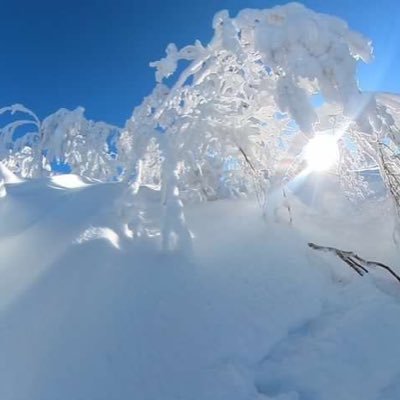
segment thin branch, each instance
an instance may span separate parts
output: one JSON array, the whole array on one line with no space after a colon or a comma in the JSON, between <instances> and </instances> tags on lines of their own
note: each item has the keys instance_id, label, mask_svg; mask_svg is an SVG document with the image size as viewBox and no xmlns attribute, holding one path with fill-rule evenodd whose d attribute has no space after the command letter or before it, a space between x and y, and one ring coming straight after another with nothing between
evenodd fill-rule
<instances>
[{"instance_id":1,"label":"thin branch","mask_svg":"<svg viewBox=\"0 0 400 400\"><path fill-rule=\"evenodd\" d=\"M239 145L238 148L239 150L243 156L245 160L251 168L253 171L253 172L257 173L257 172L253 165L249 159L247 155L244 151Z\"/></svg>"},{"instance_id":2,"label":"thin branch","mask_svg":"<svg viewBox=\"0 0 400 400\"><path fill-rule=\"evenodd\" d=\"M375 267L379 267L386 270L390 274L400 283L400 276L390 267L380 262L370 261L364 259L359 256L353 252L349 251L344 251L333 247L323 246L317 245L313 243L308 243L309 247L315 250L334 253L336 255L343 261L351 267L355 272L361 276L369 272L367 268Z\"/></svg>"}]
</instances>

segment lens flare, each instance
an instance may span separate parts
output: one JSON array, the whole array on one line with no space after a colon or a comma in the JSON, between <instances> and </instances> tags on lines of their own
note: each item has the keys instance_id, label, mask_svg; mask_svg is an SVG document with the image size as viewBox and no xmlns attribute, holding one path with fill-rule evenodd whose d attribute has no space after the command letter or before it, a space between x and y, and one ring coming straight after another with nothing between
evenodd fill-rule
<instances>
[{"instance_id":1,"label":"lens flare","mask_svg":"<svg viewBox=\"0 0 400 400\"><path fill-rule=\"evenodd\" d=\"M307 163L309 168L314 171L325 171L329 169L337 162L339 154L337 140L334 136L330 135L321 134L316 136L308 142L304 150L304 157Z\"/></svg>"}]
</instances>

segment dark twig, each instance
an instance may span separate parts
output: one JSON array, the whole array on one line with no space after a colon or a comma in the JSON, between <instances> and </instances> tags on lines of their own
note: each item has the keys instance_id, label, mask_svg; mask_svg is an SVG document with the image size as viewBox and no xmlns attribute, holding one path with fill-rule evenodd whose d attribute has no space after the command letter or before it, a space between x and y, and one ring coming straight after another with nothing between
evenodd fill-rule
<instances>
[{"instance_id":1,"label":"dark twig","mask_svg":"<svg viewBox=\"0 0 400 400\"><path fill-rule=\"evenodd\" d=\"M258 173L257 172L252 163L245 152L244 151L239 145L238 147L239 151L240 151L244 158L247 163L253 171L254 173Z\"/></svg>"},{"instance_id":2,"label":"dark twig","mask_svg":"<svg viewBox=\"0 0 400 400\"><path fill-rule=\"evenodd\" d=\"M379 267L388 271L400 284L400 276L390 267L382 263L373 261L369 261L362 258L353 252L349 251L344 251L333 247L323 246L317 245L313 243L308 243L309 247L315 250L334 253L336 255L343 261L352 268L355 272L361 276L369 272L367 268L375 267Z\"/></svg>"}]
</instances>

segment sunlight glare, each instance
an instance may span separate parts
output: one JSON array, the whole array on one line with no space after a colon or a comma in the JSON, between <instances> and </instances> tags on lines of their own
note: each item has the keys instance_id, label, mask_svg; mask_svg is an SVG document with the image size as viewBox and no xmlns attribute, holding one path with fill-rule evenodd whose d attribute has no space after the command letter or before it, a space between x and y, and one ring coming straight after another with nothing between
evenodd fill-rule
<instances>
[{"instance_id":1,"label":"sunlight glare","mask_svg":"<svg viewBox=\"0 0 400 400\"><path fill-rule=\"evenodd\" d=\"M304 149L304 157L307 163L309 168L314 171L325 171L332 167L336 162L339 155L337 143L337 139L335 136L323 134L320 134L311 139Z\"/></svg>"}]
</instances>

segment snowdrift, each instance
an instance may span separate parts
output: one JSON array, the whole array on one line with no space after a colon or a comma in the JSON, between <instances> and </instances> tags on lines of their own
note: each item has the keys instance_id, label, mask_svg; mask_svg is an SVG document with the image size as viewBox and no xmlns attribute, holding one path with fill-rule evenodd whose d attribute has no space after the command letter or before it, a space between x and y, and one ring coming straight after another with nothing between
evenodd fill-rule
<instances>
[{"instance_id":1,"label":"snowdrift","mask_svg":"<svg viewBox=\"0 0 400 400\"><path fill-rule=\"evenodd\" d=\"M270 399L289 400L400 399L400 346L400 284L382 272L374 271L362 278L333 256L314 252L306 246L309 240L357 251L361 255L393 264L399 259L390 237L391 225L379 210L353 213L351 220L336 216L314 217L299 200L293 199L294 225L265 223L256 201L218 201L187 207L186 219L193 236L193 254L160 252L158 217L160 210L157 193L142 187L140 195L146 207L143 211L148 235L134 239L124 236L113 209L124 187L120 184L98 184L73 176L6 184L7 195L0 202L0 397L4 400L178 400L255 400ZM332 191L325 201L339 201Z\"/></svg>"}]
</instances>

